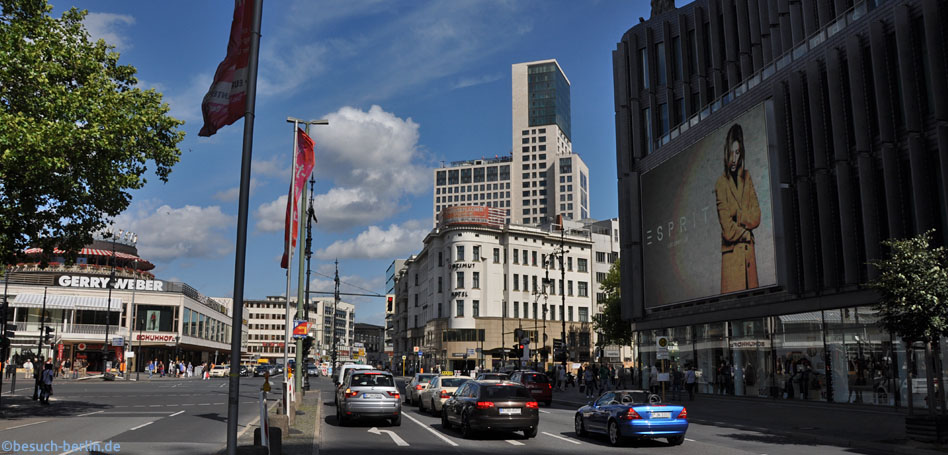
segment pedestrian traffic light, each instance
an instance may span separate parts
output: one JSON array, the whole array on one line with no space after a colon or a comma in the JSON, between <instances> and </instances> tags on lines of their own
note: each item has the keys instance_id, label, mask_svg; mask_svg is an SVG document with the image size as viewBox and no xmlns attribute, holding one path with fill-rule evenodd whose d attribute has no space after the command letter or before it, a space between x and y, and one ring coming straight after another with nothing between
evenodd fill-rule
<instances>
[{"instance_id":1,"label":"pedestrian traffic light","mask_svg":"<svg viewBox=\"0 0 948 455\"><path fill-rule=\"evenodd\" d=\"M15 332L17 328L17 324L13 324L5 323L3 329L4 327L4 334L8 339L12 339L15 335Z\"/></svg>"},{"instance_id":2,"label":"pedestrian traffic light","mask_svg":"<svg viewBox=\"0 0 948 455\"><path fill-rule=\"evenodd\" d=\"M54 328L50 327L46 326L48 327L44 327L44 332L45 330L44 337L44 343L50 343L51 339L52 339L52 335L55 330Z\"/></svg>"}]
</instances>

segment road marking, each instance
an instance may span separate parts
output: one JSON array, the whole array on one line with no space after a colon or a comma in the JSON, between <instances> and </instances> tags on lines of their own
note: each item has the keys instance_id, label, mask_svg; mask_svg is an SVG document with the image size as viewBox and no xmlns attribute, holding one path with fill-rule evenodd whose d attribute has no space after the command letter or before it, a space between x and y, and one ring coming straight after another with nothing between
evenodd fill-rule
<instances>
[{"instance_id":1,"label":"road marking","mask_svg":"<svg viewBox=\"0 0 948 455\"><path fill-rule=\"evenodd\" d=\"M150 405L147 407L161 407L164 405Z\"/></svg>"},{"instance_id":2,"label":"road marking","mask_svg":"<svg viewBox=\"0 0 948 455\"><path fill-rule=\"evenodd\" d=\"M98 411L82 414L76 416L79 417L80 417L92 415L97 414L105 412L101 410L99 411Z\"/></svg>"},{"instance_id":3,"label":"road marking","mask_svg":"<svg viewBox=\"0 0 948 455\"><path fill-rule=\"evenodd\" d=\"M182 410L178 412L170 415L167 417L173 417L181 414L185 412L186 411Z\"/></svg>"},{"instance_id":4,"label":"road marking","mask_svg":"<svg viewBox=\"0 0 948 455\"><path fill-rule=\"evenodd\" d=\"M16 429L48 422L47 420L43 420L45 421L40 421L22 425L6 428L0 431L4 431L9 430Z\"/></svg>"},{"instance_id":5,"label":"road marking","mask_svg":"<svg viewBox=\"0 0 948 455\"><path fill-rule=\"evenodd\" d=\"M380 430L376 427L372 427L372 428L366 431L377 435L381 435L382 433L386 433L390 436L397 446L409 446L409 444L400 437L393 431L389 430Z\"/></svg>"},{"instance_id":6,"label":"road marking","mask_svg":"<svg viewBox=\"0 0 948 455\"><path fill-rule=\"evenodd\" d=\"M693 442L697 442L695 440L688 438L683 438L687 441Z\"/></svg>"},{"instance_id":7,"label":"road marking","mask_svg":"<svg viewBox=\"0 0 948 455\"><path fill-rule=\"evenodd\" d=\"M87 449L91 447L95 447L96 444L99 444L103 441L95 441L93 442L84 444L67 452L64 452L58 455L68 455L73 453L79 450L83 450Z\"/></svg>"},{"instance_id":8,"label":"road marking","mask_svg":"<svg viewBox=\"0 0 948 455\"><path fill-rule=\"evenodd\" d=\"M550 411L540 410L539 411L539 412L548 414L552 413Z\"/></svg>"},{"instance_id":9,"label":"road marking","mask_svg":"<svg viewBox=\"0 0 948 455\"><path fill-rule=\"evenodd\" d=\"M505 442L509 443L512 445L519 446L523 446L524 444L518 441L512 440L505 440Z\"/></svg>"},{"instance_id":10,"label":"road marking","mask_svg":"<svg viewBox=\"0 0 948 455\"><path fill-rule=\"evenodd\" d=\"M152 424L155 421L152 421L129 429L131 430L129 431L133 431L144 427Z\"/></svg>"},{"instance_id":11,"label":"road marking","mask_svg":"<svg viewBox=\"0 0 948 455\"><path fill-rule=\"evenodd\" d=\"M456 447L458 444L440 433L432 428L426 424L412 417L406 413L402 413L403 416L414 422L449 444Z\"/></svg>"},{"instance_id":12,"label":"road marking","mask_svg":"<svg viewBox=\"0 0 948 455\"><path fill-rule=\"evenodd\" d=\"M565 437L559 435L553 434L547 432L543 432L543 434L575 444L579 445L581 442Z\"/></svg>"},{"instance_id":13,"label":"road marking","mask_svg":"<svg viewBox=\"0 0 948 455\"><path fill-rule=\"evenodd\" d=\"M228 383L224 383L222 384L217 388L222 388L226 385L228 385Z\"/></svg>"}]
</instances>

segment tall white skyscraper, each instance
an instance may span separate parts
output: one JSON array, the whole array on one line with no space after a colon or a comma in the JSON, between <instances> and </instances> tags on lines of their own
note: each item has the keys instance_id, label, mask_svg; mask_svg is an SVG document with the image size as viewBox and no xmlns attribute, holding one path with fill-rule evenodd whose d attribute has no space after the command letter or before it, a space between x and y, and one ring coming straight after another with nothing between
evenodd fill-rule
<instances>
[{"instance_id":1,"label":"tall white skyscraper","mask_svg":"<svg viewBox=\"0 0 948 455\"><path fill-rule=\"evenodd\" d=\"M535 225L555 219L555 215L562 214L565 218L578 220L589 218L589 171L583 160L572 152L570 112L570 84L558 62L554 59L512 64L512 147L510 156L456 162L434 170L433 218L436 223L438 215L444 207L463 205L487 206L505 209L507 223Z\"/></svg>"}]
</instances>

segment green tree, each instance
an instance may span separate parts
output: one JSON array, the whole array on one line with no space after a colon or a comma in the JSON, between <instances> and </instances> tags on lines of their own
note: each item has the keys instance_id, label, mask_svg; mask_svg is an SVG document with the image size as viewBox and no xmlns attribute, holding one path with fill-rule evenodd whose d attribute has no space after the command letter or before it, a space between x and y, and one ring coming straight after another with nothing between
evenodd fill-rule
<instances>
[{"instance_id":1,"label":"green tree","mask_svg":"<svg viewBox=\"0 0 948 455\"><path fill-rule=\"evenodd\" d=\"M108 220L126 210L132 198L129 191L143 187L148 163L154 163L154 172L164 183L181 154L177 146L185 134L177 129L184 123L168 115L169 108L157 91L136 88L135 67L118 64L119 54L103 40L92 42L82 22L87 13L73 8L57 19L51 16L52 7L44 0L0 0L0 181L0 262L12 263L27 246L43 247L48 260L54 245L71 252L90 242L92 233L102 229Z\"/></svg>"},{"instance_id":2,"label":"green tree","mask_svg":"<svg viewBox=\"0 0 948 455\"><path fill-rule=\"evenodd\" d=\"M624 321L621 317L621 298L620 293L621 285L620 262L618 259L611 267L606 277L600 284L605 297L603 303L603 309L599 316L594 322L594 327L600 335L600 345L612 344L625 345L631 345L634 334L629 321Z\"/></svg>"},{"instance_id":3,"label":"green tree","mask_svg":"<svg viewBox=\"0 0 948 455\"><path fill-rule=\"evenodd\" d=\"M931 243L934 231L930 231L908 239L891 239L882 243L889 248L889 257L872 263L879 271L879 277L868 285L879 292L880 298L874 308L879 316L879 324L890 333L900 336L909 350L915 342L922 342L925 346L926 371L933 372L932 342L948 332L948 263L944 247L933 247ZM927 374L928 397L935 397L932 374ZM909 374L908 391L911 398L911 368L906 357ZM933 413L935 406L931 405L928 409ZM912 409L912 399L907 405Z\"/></svg>"}]
</instances>

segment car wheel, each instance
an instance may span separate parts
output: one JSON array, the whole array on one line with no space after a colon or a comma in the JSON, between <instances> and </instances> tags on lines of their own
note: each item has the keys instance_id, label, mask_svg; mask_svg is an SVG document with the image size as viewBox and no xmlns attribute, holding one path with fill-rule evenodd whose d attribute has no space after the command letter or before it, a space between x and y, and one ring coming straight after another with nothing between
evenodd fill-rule
<instances>
[{"instance_id":1,"label":"car wheel","mask_svg":"<svg viewBox=\"0 0 948 455\"><path fill-rule=\"evenodd\" d=\"M341 411L342 410L337 408L337 421L339 425L340 426L344 427L348 424L347 423L344 413Z\"/></svg>"},{"instance_id":2,"label":"car wheel","mask_svg":"<svg viewBox=\"0 0 948 455\"><path fill-rule=\"evenodd\" d=\"M401 415L399 414L398 416L391 419L391 422L392 426L400 426L401 422Z\"/></svg>"},{"instance_id":3,"label":"car wheel","mask_svg":"<svg viewBox=\"0 0 948 455\"><path fill-rule=\"evenodd\" d=\"M452 429L451 428L451 424L448 419L447 414L443 409L441 415L441 420L443 429L448 430Z\"/></svg>"},{"instance_id":4,"label":"car wheel","mask_svg":"<svg viewBox=\"0 0 948 455\"><path fill-rule=\"evenodd\" d=\"M684 436L674 436L676 437L671 437L667 438L668 444L674 446L681 445L684 441Z\"/></svg>"},{"instance_id":5,"label":"car wheel","mask_svg":"<svg viewBox=\"0 0 948 455\"><path fill-rule=\"evenodd\" d=\"M461 434L463 438L468 439L473 438L473 430L470 425L469 418L467 417L463 417L461 425Z\"/></svg>"},{"instance_id":6,"label":"car wheel","mask_svg":"<svg viewBox=\"0 0 948 455\"><path fill-rule=\"evenodd\" d=\"M430 411L431 415L436 417L438 414L438 412L435 406L434 401L431 401L430 406Z\"/></svg>"},{"instance_id":7,"label":"car wheel","mask_svg":"<svg viewBox=\"0 0 948 455\"><path fill-rule=\"evenodd\" d=\"M574 426L576 435L580 437L585 436L586 432L583 419L581 414L577 413L574 420L575 424Z\"/></svg>"},{"instance_id":8,"label":"car wheel","mask_svg":"<svg viewBox=\"0 0 948 455\"><path fill-rule=\"evenodd\" d=\"M538 427L534 427L532 428L523 430L525 437L529 439L529 438L533 438L537 436L538 431Z\"/></svg>"},{"instance_id":9,"label":"car wheel","mask_svg":"<svg viewBox=\"0 0 948 455\"><path fill-rule=\"evenodd\" d=\"M622 443L622 437L619 431L618 423L614 420L609 422L608 429L608 436L610 444L614 446L620 446Z\"/></svg>"}]
</instances>

